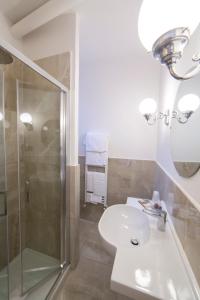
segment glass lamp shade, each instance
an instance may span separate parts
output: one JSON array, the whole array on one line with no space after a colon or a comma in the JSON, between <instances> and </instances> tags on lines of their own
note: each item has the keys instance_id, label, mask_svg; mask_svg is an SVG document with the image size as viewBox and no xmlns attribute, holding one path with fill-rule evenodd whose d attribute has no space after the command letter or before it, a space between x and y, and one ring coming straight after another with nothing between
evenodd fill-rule
<instances>
[{"instance_id":1,"label":"glass lamp shade","mask_svg":"<svg viewBox=\"0 0 200 300\"><path fill-rule=\"evenodd\" d=\"M199 24L199 20L200 0L170 0L166 1L160 0L143 0L140 10L138 22L138 29L139 37L143 45L147 50L147 51L151 51L154 43L160 36L170 30L180 27L185 27L189 28L191 35Z\"/></svg>"},{"instance_id":2,"label":"glass lamp shade","mask_svg":"<svg viewBox=\"0 0 200 300\"><path fill-rule=\"evenodd\" d=\"M22 123L27 124L32 124L32 118L31 114L27 113L23 113L21 114L20 115L20 119Z\"/></svg>"},{"instance_id":3,"label":"glass lamp shade","mask_svg":"<svg viewBox=\"0 0 200 300\"><path fill-rule=\"evenodd\" d=\"M157 105L155 100L151 98L147 98L145 99L141 102L139 106L139 110L142 115L148 114L152 114L156 112L157 108Z\"/></svg>"},{"instance_id":4,"label":"glass lamp shade","mask_svg":"<svg viewBox=\"0 0 200 300\"><path fill-rule=\"evenodd\" d=\"M186 94L188 95L184 95L179 101L178 104L178 108L182 113L187 112L193 111L191 112L193 112L197 110L200 104L200 100L199 96L198 96L194 94Z\"/></svg>"}]
</instances>

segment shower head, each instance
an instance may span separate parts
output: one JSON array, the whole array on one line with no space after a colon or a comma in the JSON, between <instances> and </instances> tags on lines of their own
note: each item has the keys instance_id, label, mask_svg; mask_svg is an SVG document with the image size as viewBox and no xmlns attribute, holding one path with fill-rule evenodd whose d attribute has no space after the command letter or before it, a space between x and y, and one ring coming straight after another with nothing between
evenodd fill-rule
<instances>
[{"instance_id":1,"label":"shower head","mask_svg":"<svg viewBox=\"0 0 200 300\"><path fill-rule=\"evenodd\" d=\"M13 58L11 54L4 49L0 47L0 64L11 64L13 62Z\"/></svg>"}]
</instances>

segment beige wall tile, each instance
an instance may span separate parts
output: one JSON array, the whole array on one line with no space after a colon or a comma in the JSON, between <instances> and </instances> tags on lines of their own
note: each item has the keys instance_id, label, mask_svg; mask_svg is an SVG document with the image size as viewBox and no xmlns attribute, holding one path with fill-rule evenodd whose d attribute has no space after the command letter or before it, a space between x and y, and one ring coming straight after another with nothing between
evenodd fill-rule
<instances>
[{"instance_id":1,"label":"beige wall tile","mask_svg":"<svg viewBox=\"0 0 200 300\"><path fill-rule=\"evenodd\" d=\"M69 174L69 182L70 184L68 185L69 189L70 205L70 258L71 268L75 268L79 260L79 232L80 210L80 166L78 165L76 166L71 166L67 167L68 169L67 174Z\"/></svg>"},{"instance_id":2,"label":"beige wall tile","mask_svg":"<svg viewBox=\"0 0 200 300\"><path fill-rule=\"evenodd\" d=\"M193 206L191 202L175 184L155 162L151 161L146 161L122 159L109 159L108 170L108 205L126 202L128 196L143 198L151 198L154 189L160 191L161 198L165 201L176 231L184 249L196 277L199 284L200 284L200 261L199 257L200 241L200 212ZM86 219L98 222L98 220L93 220L99 218L98 207L88 205L85 209L84 206L85 173L85 157L79 157L80 167L80 184L81 206L81 216Z\"/></svg>"},{"instance_id":3,"label":"beige wall tile","mask_svg":"<svg viewBox=\"0 0 200 300\"><path fill-rule=\"evenodd\" d=\"M155 186L156 168L156 163L152 161L133 160L125 159L118 159L110 158L108 165L108 206L119 203L125 203L128 197L151 198ZM80 169L80 185L81 205L83 208L85 196L85 157L79 157Z\"/></svg>"},{"instance_id":4,"label":"beige wall tile","mask_svg":"<svg viewBox=\"0 0 200 300\"><path fill-rule=\"evenodd\" d=\"M197 280L200 286L200 261L199 257L200 241L200 212L195 208L191 202L176 185L165 173L158 165L157 168L157 188L160 192L163 200L165 200L168 210L170 214L177 233L180 240L184 249Z\"/></svg>"},{"instance_id":5,"label":"beige wall tile","mask_svg":"<svg viewBox=\"0 0 200 300\"><path fill-rule=\"evenodd\" d=\"M35 61L38 65L44 69L55 78L62 83L67 87L70 88L70 53L63 53L61 54L52 56L40 59Z\"/></svg>"}]
</instances>

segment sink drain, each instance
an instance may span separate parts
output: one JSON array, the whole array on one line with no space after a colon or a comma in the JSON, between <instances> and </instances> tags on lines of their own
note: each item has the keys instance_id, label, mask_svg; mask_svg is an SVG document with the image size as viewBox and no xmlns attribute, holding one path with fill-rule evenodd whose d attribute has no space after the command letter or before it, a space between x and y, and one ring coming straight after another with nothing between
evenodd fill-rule
<instances>
[{"instance_id":1,"label":"sink drain","mask_svg":"<svg viewBox=\"0 0 200 300\"><path fill-rule=\"evenodd\" d=\"M139 241L136 239L131 239L130 242L132 245L137 246L139 245Z\"/></svg>"}]
</instances>

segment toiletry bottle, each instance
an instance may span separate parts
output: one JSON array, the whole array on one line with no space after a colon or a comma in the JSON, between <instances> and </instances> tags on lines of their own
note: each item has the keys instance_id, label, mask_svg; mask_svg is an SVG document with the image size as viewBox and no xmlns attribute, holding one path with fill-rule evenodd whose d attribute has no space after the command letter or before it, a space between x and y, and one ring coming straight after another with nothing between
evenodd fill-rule
<instances>
[{"instance_id":1,"label":"toiletry bottle","mask_svg":"<svg viewBox=\"0 0 200 300\"><path fill-rule=\"evenodd\" d=\"M161 209L161 206L160 195L158 191L154 191L153 193L152 200L153 207L156 209Z\"/></svg>"}]
</instances>

